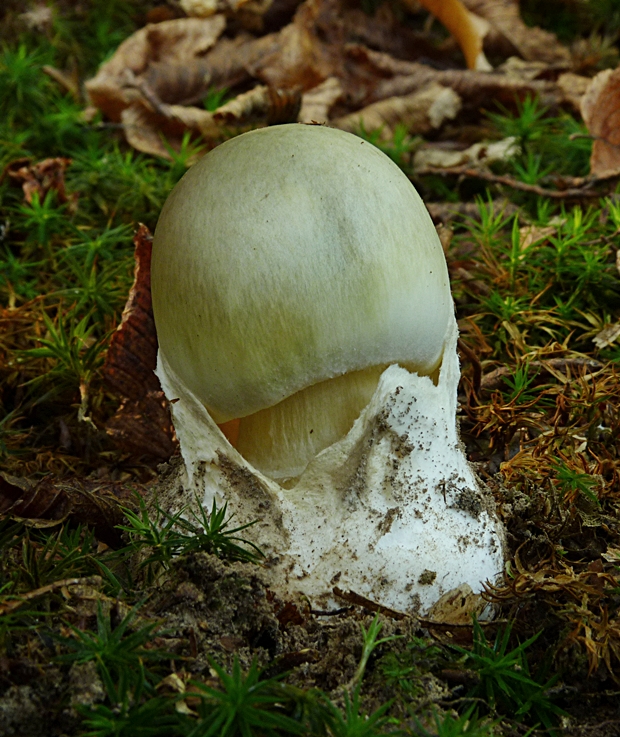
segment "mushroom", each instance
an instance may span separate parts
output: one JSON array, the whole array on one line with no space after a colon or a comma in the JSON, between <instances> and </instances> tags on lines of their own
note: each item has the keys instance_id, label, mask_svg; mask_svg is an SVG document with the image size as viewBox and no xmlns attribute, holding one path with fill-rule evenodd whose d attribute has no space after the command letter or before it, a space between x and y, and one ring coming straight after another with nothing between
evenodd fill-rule
<instances>
[{"instance_id":1,"label":"mushroom","mask_svg":"<svg viewBox=\"0 0 620 737\"><path fill-rule=\"evenodd\" d=\"M258 518L256 541L271 553L276 584L318 598L328 596L336 582L395 607L425 610L449 590L465 582L479 591L483 580L496 576L503 566L503 532L489 501L463 455L456 430L457 332L446 264L438 237L420 197L401 170L374 146L351 134L323 127L292 124L251 131L220 145L189 170L167 199L155 232L152 261L152 295L159 345L157 373L171 404L185 466L182 496L197 490L204 505L227 502L240 523Z\"/></svg>"}]
</instances>

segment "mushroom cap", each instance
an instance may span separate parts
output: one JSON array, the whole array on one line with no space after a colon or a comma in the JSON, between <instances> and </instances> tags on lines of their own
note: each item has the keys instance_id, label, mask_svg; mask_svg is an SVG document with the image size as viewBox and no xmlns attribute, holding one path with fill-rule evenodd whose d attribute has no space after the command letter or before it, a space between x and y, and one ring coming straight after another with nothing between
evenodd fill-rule
<instances>
[{"instance_id":1,"label":"mushroom cap","mask_svg":"<svg viewBox=\"0 0 620 737\"><path fill-rule=\"evenodd\" d=\"M227 141L207 154L185 174L167 199L155 231L152 259L152 297L160 350L179 377L220 423L265 409L308 386L352 371L397 363L428 375L440 365L446 336L454 316L445 256L430 217L416 190L394 162L373 145L349 133L324 127L293 124L255 130Z\"/></svg>"}]
</instances>

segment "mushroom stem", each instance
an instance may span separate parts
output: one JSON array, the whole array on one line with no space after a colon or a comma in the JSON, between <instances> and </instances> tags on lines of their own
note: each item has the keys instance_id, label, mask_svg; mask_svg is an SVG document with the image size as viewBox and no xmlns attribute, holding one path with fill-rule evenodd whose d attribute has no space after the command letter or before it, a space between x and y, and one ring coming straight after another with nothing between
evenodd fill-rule
<instances>
[{"instance_id":1,"label":"mushroom stem","mask_svg":"<svg viewBox=\"0 0 620 737\"><path fill-rule=\"evenodd\" d=\"M320 452L346 435L376 390L381 375L388 364L348 373L313 385L287 398L278 404L243 418L219 426L231 444L260 472L288 488L292 488L311 460ZM419 373L410 363L407 367L411 373ZM430 374L435 383L438 369ZM419 371L420 375L428 375L427 371Z\"/></svg>"},{"instance_id":2,"label":"mushroom stem","mask_svg":"<svg viewBox=\"0 0 620 737\"><path fill-rule=\"evenodd\" d=\"M274 406L240 419L238 440L233 445L251 464L263 473L281 484L299 477L311 459L324 449L346 435L361 412L370 400L377 386L380 376L387 366L378 366L350 373L317 383L287 398Z\"/></svg>"}]
</instances>

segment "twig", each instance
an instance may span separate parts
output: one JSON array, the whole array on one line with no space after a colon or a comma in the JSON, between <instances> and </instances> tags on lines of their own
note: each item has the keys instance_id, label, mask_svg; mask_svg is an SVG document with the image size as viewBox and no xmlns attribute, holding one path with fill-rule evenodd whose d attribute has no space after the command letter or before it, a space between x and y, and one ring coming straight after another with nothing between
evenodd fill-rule
<instances>
[{"instance_id":1,"label":"twig","mask_svg":"<svg viewBox=\"0 0 620 737\"><path fill-rule=\"evenodd\" d=\"M40 597L57 589L69 586L78 585L86 585L97 586L101 584L102 579L99 575L80 578L72 578L60 580L31 591L10 601L6 601L0 604L0 616L4 615L18 608L25 603L29 601Z\"/></svg>"},{"instance_id":2,"label":"twig","mask_svg":"<svg viewBox=\"0 0 620 737\"><path fill-rule=\"evenodd\" d=\"M372 611L383 614L397 620L401 620L406 619L408 615L384 606L352 591L344 591L336 586L333 590L334 595L344 600Z\"/></svg>"},{"instance_id":3,"label":"twig","mask_svg":"<svg viewBox=\"0 0 620 737\"><path fill-rule=\"evenodd\" d=\"M497 175L485 170L466 167L425 167L415 171L415 177L432 174L444 176L456 176L481 179L494 184L501 184L517 190L555 199L567 199L597 197L602 195L593 188L598 184L620 179L620 171L599 177L574 178L570 180L573 186L564 190L552 190L536 185L528 184L504 175Z\"/></svg>"}]
</instances>

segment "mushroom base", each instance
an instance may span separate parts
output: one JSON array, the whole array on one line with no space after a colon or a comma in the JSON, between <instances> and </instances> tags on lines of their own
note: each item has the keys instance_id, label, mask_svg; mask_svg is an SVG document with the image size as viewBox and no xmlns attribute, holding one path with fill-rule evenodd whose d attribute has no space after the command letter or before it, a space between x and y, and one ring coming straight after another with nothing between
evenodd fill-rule
<instances>
[{"instance_id":1,"label":"mushroom base","mask_svg":"<svg viewBox=\"0 0 620 737\"><path fill-rule=\"evenodd\" d=\"M323 450L308 465L293 488L287 490L258 471L231 446L203 406L171 370L160 351L157 374L168 399L178 399L171 406L184 464L178 495L168 503L173 507L190 506L196 498L208 509L227 503L235 525L258 521L242 533L266 553L272 587L287 592L301 591L319 608L332 604L334 587L350 590L388 607L411 613L426 613L444 594L466 583L477 593L502 572L504 561L504 531L489 495L481 486L466 459L458 437L455 417L459 369L456 351L457 330L455 321L448 336L438 382L392 365L383 372L371 400L344 438Z\"/></svg>"}]
</instances>

